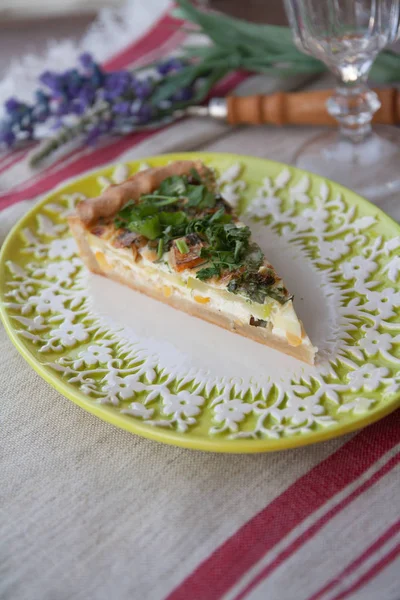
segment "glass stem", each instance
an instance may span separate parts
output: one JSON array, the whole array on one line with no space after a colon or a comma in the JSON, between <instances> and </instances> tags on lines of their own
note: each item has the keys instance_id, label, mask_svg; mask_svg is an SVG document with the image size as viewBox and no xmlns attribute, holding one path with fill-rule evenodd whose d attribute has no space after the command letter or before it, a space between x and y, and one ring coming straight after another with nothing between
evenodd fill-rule
<instances>
[{"instance_id":1,"label":"glass stem","mask_svg":"<svg viewBox=\"0 0 400 600\"><path fill-rule=\"evenodd\" d=\"M327 102L327 109L330 115L334 117L338 122L340 135L345 138L354 143L359 143L366 139L371 133L371 122L374 114L380 107L380 102L376 94L368 88L367 84L364 81L360 80L347 85L342 81L339 82L334 94Z\"/></svg>"}]
</instances>

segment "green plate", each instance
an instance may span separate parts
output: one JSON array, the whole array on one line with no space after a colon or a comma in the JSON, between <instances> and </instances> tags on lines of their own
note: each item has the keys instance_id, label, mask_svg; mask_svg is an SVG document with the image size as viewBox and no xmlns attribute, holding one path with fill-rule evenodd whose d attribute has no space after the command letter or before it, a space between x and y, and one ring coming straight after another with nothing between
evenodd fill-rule
<instances>
[{"instance_id":1,"label":"green plate","mask_svg":"<svg viewBox=\"0 0 400 600\"><path fill-rule=\"evenodd\" d=\"M88 411L117 426L158 441L203 450L227 452L257 452L283 449L328 439L365 426L394 410L400 403L400 227L376 207L338 184L278 163L244 156L201 153L165 155L98 170L50 194L16 225L5 242L0 257L0 313L9 336L29 364L56 389ZM319 348L317 364L314 368L256 343L189 316L100 277L85 272L66 224L66 217L80 198L98 195L103 187L122 180L144 166L159 166L176 159L199 158L216 170L223 194L239 210L265 252L295 295L295 307L313 343Z\"/></svg>"}]
</instances>

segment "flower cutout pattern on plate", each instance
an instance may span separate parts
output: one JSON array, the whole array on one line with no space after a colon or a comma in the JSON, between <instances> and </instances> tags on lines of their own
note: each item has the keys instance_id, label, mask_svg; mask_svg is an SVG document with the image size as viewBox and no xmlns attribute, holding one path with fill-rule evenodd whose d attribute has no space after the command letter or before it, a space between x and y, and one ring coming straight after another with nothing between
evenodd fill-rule
<instances>
[{"instance_id":1,"label":"flower cutout pattern on plate","mask_svg":"<svg viewBox=\"0 0 400 600\"><path fill-rule=\"evenodd\" d=\"M202 428L209 436L230 439L278 438L296 435L308 435L314 431L339 426L354 415L364 415L388 401L400 391L400 269L399 260L400 236L389 238L375 228L380 218L351 202L328 183L284 167L274 168L256 184L247 174L245 160L222 170L216 162L221 189L238 206L245 210L244 219L260 228L264 237L278 236L286 247L295 249L319 279L324 299L334 298L331 338L319 354L319 364L288 375L266 379L214 375L204 367L171 364L168 345L159 345L151 350L142 337L133 342L121 328L106 326L100 315L92 311L88 296L86 276L73 241L65 227L65 218L82 195L76 192L55 195L37 211L20 234L21 248L17 256L9 259L5 299L8 313L16 325L19 336L34 346L52 369L92 401L130 419L137 419L151 427L171 429L183 434ZM94 176L97 194L106 181L119 181L139 167L132 164Z\"/></svg>"}]
</instances>

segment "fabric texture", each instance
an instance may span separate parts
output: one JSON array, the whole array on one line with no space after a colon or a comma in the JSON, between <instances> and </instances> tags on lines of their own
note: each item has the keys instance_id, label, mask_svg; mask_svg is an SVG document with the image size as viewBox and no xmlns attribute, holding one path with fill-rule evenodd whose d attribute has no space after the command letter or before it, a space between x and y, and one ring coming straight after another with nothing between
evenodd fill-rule
<instances>
[{"instance_id":1,"label":"fabric texture","mask_svg":"<svg viewBox=\"0 0 400 600\"><path fill-rule=\"evenodd\" d=\"M163 445L129 434L90 415L52 389L23 361L0 326L0 349L2 360L0 371L0 600L198 600L340 600L400 600L399 561L400 545L399 496L400 410L358 433L313 446L274 454L252 455L229 455L195 452ZM14 223L47 191L84 171L115 160L122 161L175 150L216 149L254 153L266 143L260 132L232 134L227 125L192 119L160 132L108 141L94 150L80 149L60 158L37 175L28 171L26 152L0 159L0 244ZM118 68L172 50L186 39L168 15L155 22L150 32L131 42L107 63ZM235 74L218 89L222 95L241 83L245 90L252 91L252 83ZM265 91L295 87L300 81L268 78L263 84ZM294 145L297 133L289 130L290 145Z\"/></svg>"}]
</instances>

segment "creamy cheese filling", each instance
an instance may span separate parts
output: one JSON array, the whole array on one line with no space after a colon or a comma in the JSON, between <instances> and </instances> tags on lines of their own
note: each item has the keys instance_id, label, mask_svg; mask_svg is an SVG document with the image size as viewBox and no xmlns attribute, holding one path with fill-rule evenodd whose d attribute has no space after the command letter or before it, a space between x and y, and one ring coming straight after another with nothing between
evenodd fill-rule
<instances>
[{"instance_id":1,"label":"creamy cheese filling","mask_svg":"<svg viewBox=\"0 0 400 600\"><path fill-rule=\"evenodd\" d=\"M229 293L224 287L217 284L210 285L196 279L196 271L192 269L187 269L179 273L172 272L166 259L167 254L156 264L146 257L146 249L141 251L139 261L135 260L131 248L121 249L114 248L111 243L88 233L88 241L100 264L104 267L104 259L110 266L117 267L121 265L134 272L136 280L140 283L146 284L150 283L168 297L174 294L190 301L208 306L213 310L222 312L240 323L249 324L251 317L265 321L274 335L286 339L291 346L307 345L311 346L311 342L304 332L301 323L298 319L291 300L282 305L272 299L264 305L253 303L239 296Z\"/></svg>"}]
</instances>

